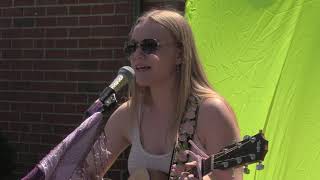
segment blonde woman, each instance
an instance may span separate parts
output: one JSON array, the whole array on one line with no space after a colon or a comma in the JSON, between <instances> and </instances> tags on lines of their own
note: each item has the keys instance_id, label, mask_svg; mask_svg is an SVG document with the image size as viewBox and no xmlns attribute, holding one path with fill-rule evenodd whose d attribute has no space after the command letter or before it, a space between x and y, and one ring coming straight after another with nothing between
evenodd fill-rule
<instances>
[{"instance_id":1,"label":"blonde woman","mask_svg":"<svg viewBox=\"0 0 320 180\"><path fill-rule=\"evenodd\" d=\"M172 153L179 135L183 136L179 130L183 122L184 128L191 130L192 140L205 154L210 155L216 153L223 147L230 144L239 139L239 129L233 112L226 101L212 89L203 71L197 52L191 29L184 17L174 10L152 10L145 13L139 18L129 34L129 40L125 47L125 52L135 72L135 81L130 88L129 100L118 108L110 118L105 128L107 148L111 154L100 172L102 176L109 169L120 153L130 145L132 145L128 161L128 168L131 175L139 169L145 169L151 179L168 179L171 170L181 179L186 178L195 179L192 174L185 171L196 165L195 161L186 163L180 172L175 165L171 166ZM204 179L232 180L241 180L243 175L239 169L221 171L215 170L208 176L204 176ZM188 116L195 121L184 121ZM191 98L194 103L189 103ZM194 147L190 149L195 151Z\"/></svg>"}]
</instances>

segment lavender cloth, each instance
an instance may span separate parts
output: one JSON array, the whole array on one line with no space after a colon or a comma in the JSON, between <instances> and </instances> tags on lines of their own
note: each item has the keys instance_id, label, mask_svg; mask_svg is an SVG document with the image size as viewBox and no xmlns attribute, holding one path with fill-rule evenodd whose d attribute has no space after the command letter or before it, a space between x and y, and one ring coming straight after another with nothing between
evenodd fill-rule
<instances>
[{"instance_id":1,"label":"lavender cloth","mask_svg":"<svg viewBox=\"0 0 320 180\"><path fill-rule=\"evenodd\" d=\"M92 148L96 140L103 130L107 120L104 120L102 115L99 111L88 118L70 134L60 143L44 157L30 173L22 179L25 180L38 180L42 179L49 180L65 180L81 178L82 177L77 177L76 172L75 172L83 167L83 163L88 154ZM41 172L45 176L41 178Z\"/></svg>"}]
</instances>

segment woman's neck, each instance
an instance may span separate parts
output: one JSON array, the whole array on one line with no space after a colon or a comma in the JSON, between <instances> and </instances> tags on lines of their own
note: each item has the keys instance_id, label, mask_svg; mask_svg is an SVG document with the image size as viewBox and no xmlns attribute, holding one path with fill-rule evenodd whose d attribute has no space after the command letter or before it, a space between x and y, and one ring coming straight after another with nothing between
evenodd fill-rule
<instances>
[{"instance_id":1,"label":"woman's neck","mask_svg":"<svg viewBox=\"0 0 320 180\"><path fill-rule=\"evenodd\" d=\"M175 79L170 80L172 81L168 81L158 86L151 86L150 88L151 108L157 111L163 112L167 112L167 113L171 112L175 112L176 108L178 92L177 94L177 84Z\"/></svg>"}]
</instances>

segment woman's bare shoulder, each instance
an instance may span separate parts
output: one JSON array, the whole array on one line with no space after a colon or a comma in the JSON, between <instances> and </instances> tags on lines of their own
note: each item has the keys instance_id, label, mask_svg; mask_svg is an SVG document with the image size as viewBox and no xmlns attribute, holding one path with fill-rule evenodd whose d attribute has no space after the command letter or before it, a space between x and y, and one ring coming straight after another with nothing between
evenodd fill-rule
<instances>
[{"instance_id":1,"label":"woman's bare shoulder","mask_svg":"<svg viewBox=\"0 0 320 180\"><path fill-rule=\"evenodd\" d=\"M239 139L239 134L240 134L238 125L236 117L233 111L228 103L222 98L207 98L202 100L200 104L198 118L198 124L197 128L198 134L200 139L208 149L209 152L211 153L215 152L221 148Z\"/></svg>"},{"instance_id":2,"label":"woman's bare shoulder","mask_svg":"<svg viewBox=\"0 0 320 180\"><path fill-rule=\"evenodd\" d=\"M127 102L122 103L110 116L106 127L112 129L117 129L125 133L125 136L127 136L132 124L133 120L132 115L129 104L129 101L125 101Z\"/></svg>"}]
</instances>

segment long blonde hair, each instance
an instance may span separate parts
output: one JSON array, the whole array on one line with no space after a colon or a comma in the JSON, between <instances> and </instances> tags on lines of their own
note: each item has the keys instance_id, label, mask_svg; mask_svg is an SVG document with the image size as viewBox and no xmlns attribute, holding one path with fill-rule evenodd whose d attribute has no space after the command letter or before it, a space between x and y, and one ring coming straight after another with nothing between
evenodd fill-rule
<instances>
[{"instance_id":1,"label":"long blonde hair","mask_svg":"<svg viewBox=\"0 0 320 180\"><path fill-rule=\"evenodd\" d=\"M174 10L160 10L154 9L144 13L143 15L138 18L135 24L132 28L129 37L130 39L135 26L142 22L147 20L151 20L161 25L171 32L176 41L182 44L181 49L182 61L181 68L178 75L178 90L179 94L177 98L176 115L177 122L171 127L174 129L179 125L179 123L183 116L186 106L188 98L191 94L200 98L215 97L217 94L211 87L201 64L198 56L192 31L190 26L184 17L178 12ZM131 112L137 112L137 106L140 100L139 96L147 94L147 89L140 87L134 82L129 88L129 105L132 107L130 108L135 110Z\"/></svg>"}]
</instances>

